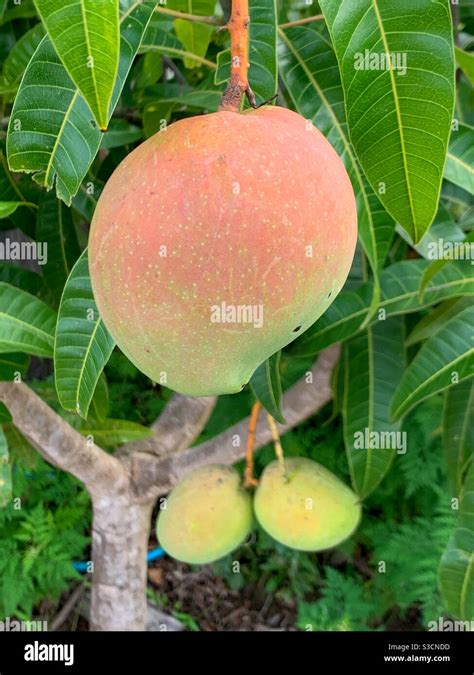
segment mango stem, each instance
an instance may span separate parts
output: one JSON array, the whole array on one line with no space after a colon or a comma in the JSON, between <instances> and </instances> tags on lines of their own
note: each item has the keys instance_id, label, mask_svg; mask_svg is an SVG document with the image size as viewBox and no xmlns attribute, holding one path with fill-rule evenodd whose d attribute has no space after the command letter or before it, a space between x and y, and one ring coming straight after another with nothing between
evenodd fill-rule
<instances>
[{"instance_id":1,"label":"mango stem","mask_svg":"<svg viewBox=\"0 0 474 675\"><path fill-rule=\"evenodd\" d=\"M246 454L246 461L245 474L244 487L248 488L257 486L258 482L254 477L254 456L255 434L261 405L258 400L253 406L251 412L248 431Z\"/></svg>"},{"instance_id":2,"label":"mango stem","mask_svg":"<svg viewBox=\"0 0 474 675\"><path fill-rule=\"evenodd\" d=\"M219 107L220 111L240 112L243 96L246 95L252 107L257 108L255 96L248 82L249 54L249 28L250 22L248 0L232 0L231 17L226 27L229 31L231 40L231 77L223 96Z\"/></svg>"},{"instance_id":3,"label":"mango stem","mask_svg":"<svg viewBox=\"0 0 474 675\"><path fill-rule=\"evenodd\" d=\"M271 432L274 445L275 454L277 458L284 477L286 481L288 481L288 477L285 460L281 443L280 436L276 422L274 418L268 413L267 416L268 423Z\"/></svg>"}]
</instances>

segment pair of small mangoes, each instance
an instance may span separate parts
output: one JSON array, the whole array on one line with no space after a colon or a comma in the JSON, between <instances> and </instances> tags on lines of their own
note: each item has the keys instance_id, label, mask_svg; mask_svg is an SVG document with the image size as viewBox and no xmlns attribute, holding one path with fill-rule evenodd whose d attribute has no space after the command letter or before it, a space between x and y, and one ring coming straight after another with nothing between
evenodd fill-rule
<instances>
[{"instance_id":1,"label":"pair of small mangoes","mask_svg":"<svg viewBox=\"0 0 474 675\"><path fill-rule=\"evenodd\" d=\"M325 467L307 458L295 457L286 460L285 469L277 460L268 465L264 471L254 496L253 509L251 494L241 486L241 477L234 468L222 465L209 465L201 467L187 476L164 501L158 518L157 531L159 542L168 554L180 561L193 564L211 563L227 555L245 541L251 531L253 523L253 511L264 530L280 543L297 550L318 551L334 547L350 536L357 526L361 516L360 501L353 491Z\"/></svg>"}]
</instances>

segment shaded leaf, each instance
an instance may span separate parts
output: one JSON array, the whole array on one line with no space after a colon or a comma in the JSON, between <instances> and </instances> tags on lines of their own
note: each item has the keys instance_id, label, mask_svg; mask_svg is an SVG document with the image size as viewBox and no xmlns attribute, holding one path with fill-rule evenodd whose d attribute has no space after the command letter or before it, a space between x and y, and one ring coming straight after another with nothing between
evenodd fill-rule
<instances>
[{"instance_id":1,"label":"shaded leaf","mask_svg":"<svg viewBox=\"0 0 474 675\"><path fill-rule=\"evenodd\" d=\"M450 388L446 393L442 429L442 442L448 470L451 481L457 492L460 490L464 471L470 458L474 451L474 426L472 422L472 415L474 408L474 379L470 378Z\"/></svg>"},{"instance_id":2,"label":"shaded leaf","mask_svg":"<svg viewBox=\"0 0 474 675\"><path fill-rule=\"evenodd\" d=\"M452 132L446 163L444 174L445 178L468 192L474 196L474 129L466 125L460 124L458 130Z\"/></svg>"},{"instance_id":3,"label":"shaded leaf","mask_svg":"<svg viewBox=\"0 0 474 675\"><path fill-rule=\"evenodd\" d=\"M0 353L16 351L42 357L52 357L54 342L54 329L56 321L56 313L42 301L26 292L0 281Z\"/></svg>"},{"instance_id":4,"label":"shaded leaf","mask_svg":"<svg viewBox=\"0 0 474 675\"><path fill-rule=\"evenodd\" d=\"M111 418L97 421L89 419L81 424L80 431L83 435L92 437L97 444L103 447L112 447L126 443L151 437L153 434L152 430L137 423L125 420Z\"/></svg>"},{"instance_id":5,"label":"shaded leaf","mask_svg":"<svg viewBox=\"0 0 474 675\"><path fill-rule=\"evenodd\" d=\"M252 376L250 383L252 389L256 397L267 411L279 422L283 424L286 423L281 410L282 386L280 376L280 363L281 351L274 354L262 364L257 369Z\"/></svg>"},{"instance_id":6,"label":"shaded leaf","mask_svg":"<svg viewBox=\"0 0 474 675\"><path fill-rule=\"evenodd\" d=\"M25 374L30 362L30 358L27 354L21 353L0 353L0 381L12 381L19 373L22 377Z\"/></svg>"}]
</instances>

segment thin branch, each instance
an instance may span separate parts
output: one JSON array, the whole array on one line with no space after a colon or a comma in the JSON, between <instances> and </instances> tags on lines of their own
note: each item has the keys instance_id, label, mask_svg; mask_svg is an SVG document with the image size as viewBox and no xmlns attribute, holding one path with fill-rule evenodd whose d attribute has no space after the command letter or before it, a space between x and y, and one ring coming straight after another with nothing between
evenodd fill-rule
<instances>
[{"instance_id":1,"label":"thin branch","mask_svg":"<svg viewBox=\"0 0 474 675\"><path fill-rule=\"evenodd\" d=\"M302 25L316 21L323 20L324 18L322 14L316 15L296 20L282 24L279 24L279 28L288 28Z\"/></svg>"},{"instance_id":2,"label":"thin branch","mask_svg":"<svg viewBox=\"0 0 474 675\"><path fill-rule=\"evenodd\" d=\"M216 402L216 397L191 397L175 394L165 409L152 426L154 436L145 440L126 443L119 451L120 455L138 452L149 453L161 457L184 450L190 446L199 435L209 419Z\"/></svg>"},{"instance_id":3,"label":"thin branch","mask_svg":"<svg viewBox=\"0 0 474 675\"><path fill-rule=\"evenodd\" d=\"M45 403L41 399L36 393L22 383L2 382L0 386L0 399L6 406L12 416L14 424L46 460L52 464L72 474L85 484L90 494L95 494L113 489L115 493L124 490L128 487L129 481L126 470L119 460L108 454L74 429Z\"/></svg>"},{"instance_id":4,"label":"thin branch","mask_svg":"<svg viewBox=\"0 0 474 675\"><path fill-rule=\"evenodd\" d=\"M210 16L206 16L196 15L179 11L173 10L168 9L161 6L157 6L154 10L158 13L174 17L175 18L179 18L194 22L198 22L203 23L220 26L223 23L218 18Z\"/></svg>"},{"instance_id":5,"label":"thin branch","mask_svg":"<svg viewBox=\"0 0 474 675\"><path fill-rule=\"evenodd\" d=\"M138 451L130 458L133 490L138 498L145 499L165 493L188 473L199 466L214 463L231 464L245 456L245 440L250 418L246 418L209 441L172 455L157 458ZM277 426L281 435L296 426L319 410L332 399L331 382L331 374L340 352L340 345L333 345L322 352L307 377L303 378L285 393L283 400L283 411L287 424ZM272 440L271 431L263 418L257 426L255 438L255 448L259 448Z\"/></svg>"}]
</instances>

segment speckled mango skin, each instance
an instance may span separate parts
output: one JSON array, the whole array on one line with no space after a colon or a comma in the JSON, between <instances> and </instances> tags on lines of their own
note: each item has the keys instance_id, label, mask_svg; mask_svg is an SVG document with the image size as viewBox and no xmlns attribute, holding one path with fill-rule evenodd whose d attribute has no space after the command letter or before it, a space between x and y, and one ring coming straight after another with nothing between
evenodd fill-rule
<instances>
[{"instance_id":1,"label":"speckled mango skin","mask_svg":"<svg viewBox=\"0 0 474 675\"><path fill-rule=\"evenodd\" d=\"M250 495L240 486L240 476L234 468L222 465L208 465L198 469L186 477L170 494L167 499L167 508L160 511L157 524L157 536L160 544L168 554L179 561L194 564L206 564L222 558L241 544L249 534L253 521L252 507Z\"/></svg>"},{"instance_id":2,"label":"speckled mango skin","mask_svg":"<svg viewBox=\"0 0 474 675\"><path fill-rule=\"evenodd\" d=\"M296 457L286 459L288 482L286 482L280 464L276 461L267 466L262 476L255 495L254 506L256 517L263 528L276 540L291 548L307 551L319 551L334 547L349 537L357 527L361 516L361 506L358 498L354 492L329 470L308 458Z\"/></svg>"},{"instance_id":3,"label":"speckled mango skin","mask_svg":"<svg viewBox=\"0 0 474 675\"><path fill-rule=\"evenodd\" d=\"M357 230L356 206L352 187L342 162L324 136L302 116L284 108L266 107L245 113L219 112L178 121L140 145L115 170L99 199L92 223L89 250L90 270L95 298L102 318L120 348L148 377L180 393L195 396L229 394L241 390L261 362L303 333L330 306L346 280L354 254ZM252 307L254 322L211 322L212 307ZM256 327L258 313L263 311L263 326Z\"/></svg>"}]
</instances>

